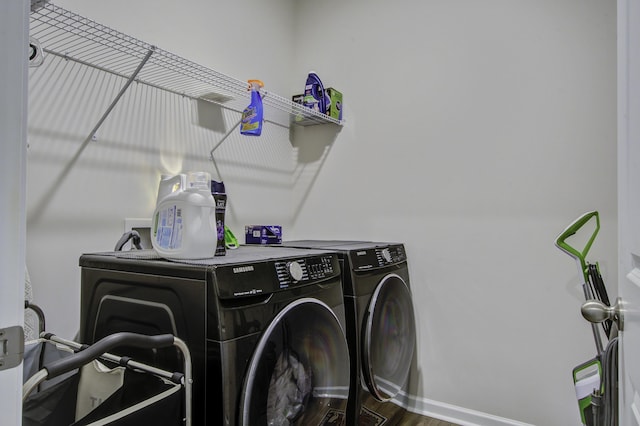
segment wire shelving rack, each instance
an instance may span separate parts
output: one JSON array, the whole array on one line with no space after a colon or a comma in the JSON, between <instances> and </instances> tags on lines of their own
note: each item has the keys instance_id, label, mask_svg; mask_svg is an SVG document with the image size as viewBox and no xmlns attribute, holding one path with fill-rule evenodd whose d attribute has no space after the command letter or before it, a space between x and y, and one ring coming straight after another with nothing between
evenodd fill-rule
<instances>
[{"instance_id":1,"label":"wire shelving rack","mask_svg":"<svg viewBox=\"0 0 640 426\"><path fill-rule=\"evenodd\" d=\"M119 76L128 81L121 93L133 82L144 84L176 94L215 103L226 109L241 112L251 100L247 82L233 78L96 22L44 0L32 0L30 19L30 36L40 47L44 55L53 55ZM267 90L262 90L265 120L288 127L292 124L303 126L330 123L342 125L341 121L303 106ZM110 108L117 102L118 97Z\"/></svg>"}]
</instances>

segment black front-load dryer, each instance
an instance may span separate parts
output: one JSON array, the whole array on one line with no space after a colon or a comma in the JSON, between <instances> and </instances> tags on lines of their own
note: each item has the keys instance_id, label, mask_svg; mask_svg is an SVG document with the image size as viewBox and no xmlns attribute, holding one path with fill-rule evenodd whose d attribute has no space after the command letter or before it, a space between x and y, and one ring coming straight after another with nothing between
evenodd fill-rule
<instances>
[{"instance_id":1,"label":"black front-load dryer","mask_svg":"<svg viewBox=\"0 0 640 426\"><path fill-rule=\"evenodd\" d=\"M151 334L172 333L186 341L192 354L194 383L192 404L194 425L241 425L246 426L335 424L346 416L349 390L350 365L345 330L345 312L339 260L335 253L318 250L306 251L255 246L242 246L224 256L190 263L161 260L150 250L82 255L81 260L81 340L90 343L116 331L130 331ZM134 353L133 357L171 369L179 369L177 353L167 350ZM131 348L119 348L113 352L131 355Z\"/></svg>"},{"instance_id":2,"label":"black front-load dryer","mask_svg":"<svg viewBox=\"0 0 640 426\"><path fill-rule=\"evenodd\" d=\"M380 419L376 412L381 405L399 397L406 391L416 343L416 331L414 311L409 282L409 276L406 252L403 244L395 243L350 241L301 240L282 243L287 247L330 250L339 253L343 274L343 288L347 313L347 334L352 365L351 400L355 401L350 406L353 411L347 416L353 424L376 424ZM384 412L392 412L391 407L387 407Z\"/></svg>"}]
</instances>

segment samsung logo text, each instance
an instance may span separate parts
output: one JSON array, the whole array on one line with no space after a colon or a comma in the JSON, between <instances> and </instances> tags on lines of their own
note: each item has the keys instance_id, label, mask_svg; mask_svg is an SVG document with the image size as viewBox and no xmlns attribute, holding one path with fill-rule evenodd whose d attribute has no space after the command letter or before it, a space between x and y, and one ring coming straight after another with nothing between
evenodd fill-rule
<instances>
[{"instance_id":1,"label":"samsung logo text","mask_svg":"<svg viewBox=\"0 0 640 426\"><path fill-rule=\"evenodd\" d=\"M254 271L254 266L251 265L247 266L234 267L232 272L236 274L240 273L244 273Z\"/></svg>"}]
</instances>

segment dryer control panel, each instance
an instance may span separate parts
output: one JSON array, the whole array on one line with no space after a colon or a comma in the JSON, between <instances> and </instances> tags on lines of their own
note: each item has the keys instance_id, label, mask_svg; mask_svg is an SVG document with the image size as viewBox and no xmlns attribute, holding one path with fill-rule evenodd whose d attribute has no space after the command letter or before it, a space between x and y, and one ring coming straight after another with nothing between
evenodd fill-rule
<instances>
[{"instance_id":1,"label":"dryer control panel","mask_svg":"<svg viewBox=\"0 0 640 426\"><path fill-rule=\"evenodd\" d=\"M287 288L294 285L322 280L332 277L336 272L333 260L333 256L329 256L313 257L274 262L280 288Z\"/></svg>"},{"instance_id":2,"label":"dryer control panel","mask_svg":"<svg viewBox=\"0 0 640 426\"><path fill-rule=\"evenodd\" d=\"M401 263L407 260L403 244L399 244L360 250L355 250L350 252L351 263L354 271L361 271L385 267Z\"/></svg>"}]
</instances>

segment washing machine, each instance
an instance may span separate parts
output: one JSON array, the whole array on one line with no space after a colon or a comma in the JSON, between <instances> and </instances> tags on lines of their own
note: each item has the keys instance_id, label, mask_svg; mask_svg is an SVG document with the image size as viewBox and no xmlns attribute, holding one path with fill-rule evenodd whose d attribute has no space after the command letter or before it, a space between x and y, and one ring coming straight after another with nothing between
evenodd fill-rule
<instances>
[{"instance_id":1,"label":"washing machine","mask_svg":"<svg viewBox=\"0 0 640 426\"><path fill-rule=\"evenodd\" d=\"M343 289L347 314L347 336L350 353L352 375L350 400L356 401L350 405L353 410L348 416L350 424L361 424L374 425L382 423L385 417L379 412L392 413L400 409L392 401L406 391L416 343L416 328L405 246L400 243L349 241L302 240L285 242L282 246L309 249L321 249L335 251L339 256L343 273Z\"/></svg>"},{"instance_id":2,"label":"washing machine","mask_svg":"<svg viewBox=\"0 0 640 426\"><path fill-rule=\"evenodd\" d=\"M191 351L194 377L192 405L194 424L255 426L270 425L334 425L343 423L349 407L350 366L339 258L335 253L321 250L306 251L255 246L242 246L235 250L228 250L226 256L187 263L159 259L153 250L88 254L81 256L81 317L80 338L88 344L116 331L129 331L149 334L172 333L185 340ZM131 348L119 348L114 351L169 369L179 369L178 354L172 350L135 351Z\"/></svg>"}]
</instances>

